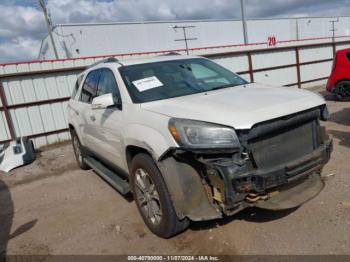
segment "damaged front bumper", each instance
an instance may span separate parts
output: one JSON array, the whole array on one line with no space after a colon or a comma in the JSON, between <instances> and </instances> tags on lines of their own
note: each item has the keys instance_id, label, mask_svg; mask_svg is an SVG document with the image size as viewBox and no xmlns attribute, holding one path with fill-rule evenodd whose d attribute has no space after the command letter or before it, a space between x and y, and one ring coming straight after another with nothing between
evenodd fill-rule
<instances>
[{"instance_id":1,"label":"damaged front bumper","mask_svg":"<svg viewBox=\"0 0 350 262\"><path fill-rule=\"evenodd\" d=\"M227 159L206 159L202 158L196 159L194 154L177 150L173 151L172 156L167 158L160 162L159 166L167 183L177 214L179 218L187 217L194 221L200 221L221 218L223 214L232 215L245 208L255 206L266 209L278 210L291 208L299 206L316 196L324 187L320 174L323 166L328 162L332 149L332 141L328 140L324 145L302 159L269 169L247 171L247 164L237 163Z\"/></svg>"},{"instance_id":2,"label":"damaged front bumper","mask_svg":"<svg viewBox=\"0 0 350 262\"><path fill-rule=\"evenodd\" d=\"M241 172L237 171L237 166L229 165L222 163L215 163L212 167L209 177L209 181L215 181L215 176L219 176L224 183L220 185L216 184L219 188L220 192L224 192L223 197L223 212L228 215L236 212L237 206L257 206L269 209L286 209L299 206L314 197L322 190L320 174L323 166L329 161L332 148L332 141L328 140L326 143L313 152L300 159L282 165L267 169L256 170L252 172L246 171ZM288 202L278 194L288 195ZM276 204L266 204L272 202ZM312 176L312 179L308 178Z\"/></svg>"},{"instance_id":3,"label":"damaged front bumper","mask_svg":"<svg viewBox=\"0 0 350 262\"><path fill-rule=\"evenodd\" d=\"M232 215L245 208L252 206L276 210L297 207L316 196L324 187L320 174L323 167L329 160L332 149L332 141L327 135L324 127L320 126L318 120L320 116L319 111L316 110L272 122L261 124L241 135L242 148L235 152L227 152L211 151L203 152L178 148L171 149L162 156L158 163L172 198L179 219L186 217L195 221L215 219L227 215Z\"/></svg>"}]
</instances>

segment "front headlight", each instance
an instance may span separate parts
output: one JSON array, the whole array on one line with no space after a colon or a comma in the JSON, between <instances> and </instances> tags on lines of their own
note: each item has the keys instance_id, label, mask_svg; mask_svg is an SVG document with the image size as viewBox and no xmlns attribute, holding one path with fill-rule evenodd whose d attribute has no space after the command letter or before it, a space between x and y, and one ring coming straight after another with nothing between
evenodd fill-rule
<instances>
[{"instance_id":1,"label":"front headlight","mask_svg":"<svg viewBox=\"0 0 350 262\"><path fill-rule=\"evenodd\" d=\"M169 130L172 135L177 142L181 145L185 147L201 149L212 148L222 149L225 148L229 149L236 148L240 148L240 143L235 131L231 128L214 124L198 121L183 119L178 119L172 118L169 122Z\"/></svg>"}]
</instances>

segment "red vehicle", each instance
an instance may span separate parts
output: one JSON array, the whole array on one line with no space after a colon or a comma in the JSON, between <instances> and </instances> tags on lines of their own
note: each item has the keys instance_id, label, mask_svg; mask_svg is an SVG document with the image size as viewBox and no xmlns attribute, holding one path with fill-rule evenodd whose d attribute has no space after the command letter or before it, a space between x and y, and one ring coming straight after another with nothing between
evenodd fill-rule
<instances>
[{"instance_id":1,"label":"red vehicle","mask_svg":"<svg viewBox=\"0 0 350 262\"><path fill-rule=\"evenodd\" d=\"M339 100L342 100L347 97L350 97L350 47L349 49L339 50L336 54L333 64L332 71L327 83L327 91L334 93Z\"/></svg>"}]
</instances>

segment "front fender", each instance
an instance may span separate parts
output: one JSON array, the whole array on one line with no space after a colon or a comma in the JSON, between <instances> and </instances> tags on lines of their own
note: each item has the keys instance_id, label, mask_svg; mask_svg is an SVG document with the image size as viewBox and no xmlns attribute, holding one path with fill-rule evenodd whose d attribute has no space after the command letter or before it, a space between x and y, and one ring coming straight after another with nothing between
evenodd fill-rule
<instances>
[{"instance_id":1,"label":"front fender","mask_svg":"<svg viewBox=\"0 0 350 262\"><path fill-rule=\"evenodd\" d=\"M158 160L162 154L175 145L170 136L162 133L150 127L142 125L137 124L133 124L125 129L124 137L124 141L125 147L130 146L135 146L143 148L147 150L151 155L155 161L159 161Z\"/></svg>"},{"instance_id":2,"label":"front fender","mask_svg":"<svg viewBox=\"0 0 350 262\"><path fill-rule=\"evenodd\" d=\"M161 133L154 129L153 128L141 125L132 125L126 130L125 137L125 146L136 146L147 150L154 160L160 171L167 186L168 191L170 195L176 212L179 219L187 217L192 220L197 221L214 219L221 217L221 212L215 209L210 203L200 176L196 170L188 164L179 162L172 157L168 157L164 159L161 158L170 148L176 146L171 137Z\"/></svg>"}]
</instances>

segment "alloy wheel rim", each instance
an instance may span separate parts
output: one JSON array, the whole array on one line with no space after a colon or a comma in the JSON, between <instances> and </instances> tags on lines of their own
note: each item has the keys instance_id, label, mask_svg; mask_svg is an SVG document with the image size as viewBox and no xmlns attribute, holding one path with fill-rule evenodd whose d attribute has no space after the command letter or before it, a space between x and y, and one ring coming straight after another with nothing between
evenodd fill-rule
<instances>
[{"instance_id":1,"label":"alloy wheel rim","mask_svg":"<svg viewBox=\"0 0 350 262\"><path fill-rule=\"evenodd\" d=\"M339 88L339 94L343 97L347 97L345 96L349 95L350 91L350 89L349 91L350 87L349 86L345 84L341 84Z\"/></svg>"},{"instance_id":2,"label":"alloy wheel rim","mask_svg":"<svg viewBox=\"0 0 350 262\"><path fill-rule=\"evenodd\" d=\"M162 218L162 214L161 205L158 192L152 179L144 169L140 168L135 171L135 191L138 203L140 207L141 211L144 215L152 224L156 225L160 223Z\"/></svg>"}]
</instances>

